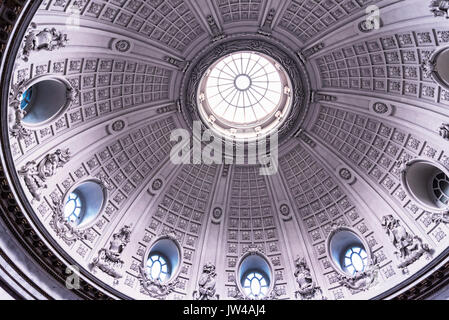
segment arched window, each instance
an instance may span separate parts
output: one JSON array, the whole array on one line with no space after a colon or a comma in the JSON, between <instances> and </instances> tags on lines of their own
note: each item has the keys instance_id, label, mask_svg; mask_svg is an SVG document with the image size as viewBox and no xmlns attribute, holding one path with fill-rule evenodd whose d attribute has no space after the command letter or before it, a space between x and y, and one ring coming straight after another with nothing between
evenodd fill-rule
<instances>
[{"instance_id":1,"label":"arched window","mask_svg":"<svg viewBox=\"0 0 449 320\"><path fill-rule=\"evenodd\" d=\"M160 254L152 254L147 261L147 265L148 273L153 281L165 282L166 280L170 278L171 270L169 263L167 258Z\"/></svg>"},{"instance_id":2,"label":"arched window","mask_svg":"<svg viewBox=\"0 0 449 320\"><path fill-rule=\"evenodd\" d=\"M83 207L83 203L80 196L78 192L72 192L68 197L67 201L64 208L64 214L66 218L69 222L73 223L80 220L82 217L81 215Z\"/></svg>"},{"instance_id":3,"label":"arched window","mask_svg":"<svg viewBox=\"0 0 449 320\"><path fill-rule=\"evenodd\" d=\"M368 257L366 251L362 247L358 246L352 246L347 249L344 258L344 262L343 267L348 274L354 275L358 272L363 272L367 264Z\"/></svg>"},{"instance_id":4,"label":"arched window","mask_svg":"<svg viewBox=\"0 0 449 320\"><path fill-rule=\"evenodd\" d=\"M266 296L269 288L269 284L265 277L262 273L256 270L247 274L245 278L242 286L247 297L254 299L261 299Z\"/></svg>"},{"instance_id":5,"label":"arched window","mask_svg":"<svg viewBox=\"0 0 449 320\"><path fill-rule=\"evenodd\" d=\"M440 172L440 173L436 175L433 181L433 192L438 202L442 204L444 206L448 206L449 204L449 179L447 175L442 172Z\"/></svg>"}]
</instances>

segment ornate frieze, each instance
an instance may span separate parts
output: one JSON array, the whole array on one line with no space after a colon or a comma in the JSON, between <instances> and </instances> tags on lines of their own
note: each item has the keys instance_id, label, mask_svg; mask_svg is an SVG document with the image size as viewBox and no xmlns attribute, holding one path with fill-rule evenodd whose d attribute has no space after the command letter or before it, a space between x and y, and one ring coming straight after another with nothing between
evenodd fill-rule
<instances>
[{"instance_id":1,"label":"ornate frieze","mask_svg":"<svg viewBox=\"0 0 449 320\"><path fill-rule=\"evenodd\" d=\"M215 265L211 263L206 263L203 267L202 274L198 282L199 289L193 292L193 300L218 300L219 296L216 292L216 279L215 279L217 275L215 271L216 269Z\"/></svg>"},{"instance_id":2,"label":"ornate frieze","mask_svg":"<svg viewBox=\"0 0 449 320\"><path fill-rule=\"evenodd\" d=\"M95 273L97 268L103 272L114 278L114 285L117 285L119 280L124 276L119 269L123 269L124 261L120 258L125 248L130 241L131 230L132 226L124 225L117 233L113 234L113 238L110 242L109 248L104 248L100 249L96 258L89 264L89 268L91 272Z\"/></svg>"},{"instance_id":3,"label":"ornate frieze","mask_svg":"<svg viewBox=\"0 0 449 320\"><path fill-rule=\"evenodd\" d=\"M30 161L18 171L18 175L22 176L28 189L35 200L40 201L42 190L47 188L47 181L57 173L58 169L63 167L70 159L71 155L69 149L61 150L63 149L58 149L53 153L48 153L40 162Z\"/></svg>"},{"instance_id":4,"label":"ornate frieze","mask_svg":"<svg viewBox=\"0 0 449 320\"><path fill-rule=\"evenodd\" d=\"M394 253L399 261L398 268L402 269L403 273L408 273L407 267L416 261L425 254L429 256L431 255L432 251L427 244L423 243L422 239L407 232L398 219L396 219L391 215L387 215L382 218L382 226L390 239L391 242L397 250Z\"/></svg>"}]
</instances>

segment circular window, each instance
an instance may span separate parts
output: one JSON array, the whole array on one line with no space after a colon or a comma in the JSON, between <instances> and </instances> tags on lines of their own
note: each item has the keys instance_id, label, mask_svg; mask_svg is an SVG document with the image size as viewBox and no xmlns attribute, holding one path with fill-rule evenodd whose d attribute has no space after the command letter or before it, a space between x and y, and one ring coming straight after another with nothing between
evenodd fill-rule
<instances>
[{"instance_id":1,"label":"circular window","mask_svg":"<svg viewBox=\"0 0 449 320\"><path fill-rule=\"evenodd\" d=\"M449 204L449 179L447 175L442 172L436 174L435 178L433 180L433 191L435 198L436 196L437 203L441 204L443 206L448 206Z\"/></svg>"},{"instance_id":2,"label":"circular window","mask_svg":"<svg viewBox=\"0 0 449 320\"><path fill-rule=\"evenodd\" d=\"M243 282L242 286L245 293L247 297L254 299L260 299L266 296L269 288L269 284L266 279L266 278L263 274L256 270L249 272L246 276Z\"/></svg>"},{"instance_id":3,"label":"circular window","mask_svg":"<svg viewBox=\"0 0 449 320\"><path fill-rule=\"evenodd\" d=\"M237 139L249 139L264 136L279 126L291 107L290 91L291 85L288 75L278 62L262 53L242 51L225 56L213 64L208 70L200 83L199 92L199 109L202 119L213 129L221 135L228 136Z\"/></svg>"},{"instance_id":4,"label":"circular window","mask_svg":"<svg viewBox=\"0 0 449 320\"><path fill-rule=\"evenodd\" d=\"M270 289L271 277L271 268L266 259L258 254L249 255L242 260L239 270L239 275L241 290L248 298L253 299L261 299L267 296Z\"/></svg>"},{"instance_id":5,"label":"circular window","mask_svg":"<svg viewBox=\"0 0 449 320\"><path fill-rule=\"evenodd\" d=\"M100 213L105 202L105 195L103 187L99 183L92 181L88 181L82 183L70 192L68 194L65 201L64 210L64 216L68 222L79 227L84 227L92 223Z\"/></svg>"},{"instance_id":6,"label":"circular window","mask_svg":"<svg viewBox=\"0 0 449 320\"><path fill-rule=\"evenodd\" d=\"M70 91L67 86L63 81L56 79L47 79L45 80L41 80L33 84L26 89L21 98L21 109L25 111L26 113L23 119L23 123L29 125L39 125L52 119L61 113L69 103L70 96L69 95Z\"/></svg>"},{"instance_id":7,"label":"circular window","mask_svg":"<svg viewBox=\"0 0 449 320\"><path fill-rule=\"evenodd\" d=\"M411 197L418 203L422 205L427 210L439 211L442 210L447 210L449 206L449 174L446 169L427 160L415 160L410 162L402 173L402 180L406 190Z\"/></svg>"},{"instance_id":8,"label":"circular window","mask_svg":"<svg viewBox=\"0 0 449 320\"><path fill-rule=\"evenodd\" d=\"M81 213L83 208L82 203L81 197L78 192L72 192L69 196L65 205L64 212L64 214L67 220L72 223L79 221L81 217Z\"/></svg>"},{"instance_id":9,"label":"circular window","mask_svg":"<svg viewBox=\"0 0 449 320\"><path fill-rule=\"evenodd\" d=\"M149 258L147 262L147 265L148 273L153 281L165 282L169 277L170 279L171 269L167 261L169 261L161 254L152 254Z\"/></svg>"},{"instance_id":10,"label":"circular window","mask_svg":"<svg viewBox=\"0 0 449 320\"><path fill-rule=\"evenodd\" d=\"M332 259L332 263L342 272L350 276L354 276L358 272L363 272L369 263L369 257L366 249L367 247L358 235L350 229L342 228L330 234L328 242L328 246L329 254Z\"/></svg>"},{"instance_id":11,"label":"circular window","mask_svg":"<svg viewBox=\"0 0 449 320\"><path fill-rule=\"evenodd\" d=\"M366 251L362 247L356 246L352 246L346 250L346 254L344 256L343 269L348 273L354 275L358 272L363 272L367 264L367 259L368 257Z\"/></svg>"},{"instance_id":12,"label":"circular window","mask_svg":"<svg viewBox=\"0 0 449 320\"><path fill-rule=\"evenodd\" d=\"M176 243L172 240L168 238L164 238L159 240L151 247L146 264L146 271L152 281L163 283L169 281L173 276L176 272L180 263L180 257L181 257L179 248Z\"/></svg>"}]
</instances>

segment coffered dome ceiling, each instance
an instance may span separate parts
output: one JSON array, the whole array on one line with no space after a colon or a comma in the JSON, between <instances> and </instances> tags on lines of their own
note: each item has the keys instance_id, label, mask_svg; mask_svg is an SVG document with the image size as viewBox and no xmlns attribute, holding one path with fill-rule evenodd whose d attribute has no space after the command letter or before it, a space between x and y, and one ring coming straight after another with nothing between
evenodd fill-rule
<instances>
[{"instance_id":1,"label":"coffered dome ceiling","mask_svg":"<svg viewBox=\"0 0 449 320\"><path fill-rule=\"evenodd\" d=\"M7 0L0 6L1 92L1 201L2 259L20 269L35 263L27 278L31 288L38 282L41 290L30 289L21 296L100 299L344 299L419 298L443 286L448 271L449 219L449 68L448 60L449 27L446 8L449 1L397 0L164 0ZM171 161L181 128L190 135L198 125L220 133L239 147L239 140L278 133L279 145L270 155L276 171L263 174L263 164L196 161ZM72 269L80 276L79 288L64 289Z\"/></svg>"}]
</instances>

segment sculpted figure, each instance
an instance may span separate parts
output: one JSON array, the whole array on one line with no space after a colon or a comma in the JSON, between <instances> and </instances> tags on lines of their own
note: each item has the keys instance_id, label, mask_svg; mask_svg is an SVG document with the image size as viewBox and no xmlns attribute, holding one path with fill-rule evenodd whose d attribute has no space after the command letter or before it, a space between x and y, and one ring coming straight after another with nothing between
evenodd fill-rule
<instances>
[{"instance_id":1,"label":"sculpted figure","mask_svg":"<svg viewBox=\"0 0 449 320\"><path fill-rule=\"evenodd\" d=\"M294 274L296 278L296 282L297 282L299 286L299 290L295 292L296 298L300 297L303 300L309 300L314 298L317 296L321 296L321 299L326 299L322 295L322 291L320 287L316 285L313 279L309 268L305 259L298 257L295 261L296 270Z\"/></svg>"},{"instance_id":2,"label":"sculpted figure","mask_svg":"<svg viewBox=\"0 0 449 320\"><path fill-rule=\"evenodd\" d=\"M429 249L428 245L423 243L421 238L417 236L413 236L407 232L405 228L401 225L399 220L395 219L392 215L387 215L382 218L382 226L386 231L387 235L389 236L390 240L397 250L395 254L398 258L400 262L398 267L403 269L417 260L425 253L430 254L431 250Z\"/></svg>"},{"instance_id":3,"label":"sculpted figure","mask_svg":"<svg viewBox=\"0 0 449 320\"><path fill-rule=\"evenodd\" d=\"M215 271L216 267L212 263L208 263L203 266L203 272L200 278L199 283L199 290L193 293L193 298L196 300L218 300L219 296L215 294L216 292L216 281L215 279L217 275Z\"/></svg>"},{"instance_id":4,"label":"sculpted figure","mask_svg":"<svg viewBox=\"0 0 449 320\"><path fill-rule=\"evenodd\" d=\"M17 172L24 178L25 183L29 190L35 200L40 201L42 189L48 188L46 183L49 178L55 175L58 169L63 167L70 159L70 153L68 149L64 150L58 149L53 153L48 154L38 163L35 161L30 161Z\"/></svg>"}]
</instances>

